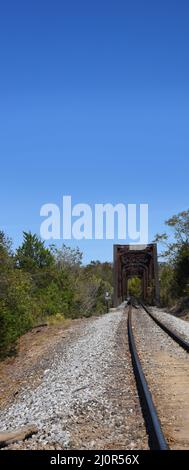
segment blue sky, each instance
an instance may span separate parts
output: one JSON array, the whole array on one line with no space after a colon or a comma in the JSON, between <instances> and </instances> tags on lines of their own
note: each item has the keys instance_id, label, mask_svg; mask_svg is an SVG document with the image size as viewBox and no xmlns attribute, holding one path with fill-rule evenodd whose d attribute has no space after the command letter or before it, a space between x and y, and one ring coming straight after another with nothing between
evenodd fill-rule
<instances>
[{"instance_id":1,"label":"blue sky","mask_svg":"<svg viewBox=\"0 0 189 470\"><path fill-rule=\"evenodd\" d=\"M156 232L164 230L163 221L173 214L188 208L189 128L189 1L105 0L53 0L11 1L1 2L0 21L0 148L1 167L0 184L1 228L14 239L15 247L21 242L23 229L39 233L41 219L39 215L41 204L53 202L61 206L62 195L72 195L73 203L84 202L92 205L96 203L149 203L149 234L151 240ZM71 242L72 246L78 245L85 253L85 261L92 259L112 259L112 241L92 241Z\"/></svg>"}]
</instances>

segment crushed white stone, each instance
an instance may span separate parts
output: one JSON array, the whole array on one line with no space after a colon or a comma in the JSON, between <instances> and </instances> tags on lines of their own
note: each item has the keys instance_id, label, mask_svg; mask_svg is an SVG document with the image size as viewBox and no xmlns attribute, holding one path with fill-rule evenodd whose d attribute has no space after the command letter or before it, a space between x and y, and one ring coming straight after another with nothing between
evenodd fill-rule
<instances>
[{"instance_id":1,"label":"crushed white stone","mask_svg":"<svg viewBox=\"0 0 189 470\"><path fill-rule=\"evenodd\" d=\"M182 336L185 340L189 341L189 322L186 321L182 319L176 317L166 312L161 309L154 307L153 306L150 310L156 318L172 329L175 332Z\"/></svg>"},{"instance_id":2,"label":"crushed white stone","mask_svg":"<svg viewBox=\"0 0 189 470\"><path fill-rule=\"evenodd\" d=\"M0 431L14 429L29 424L33 423L39 428L39 433L32 437L32 441L45 444L53 441L65 448L69 443L69 433L67 429L67 422L70 417L74 418L74 409L79 406L85 404L96 403L97 411L99 401L105 407L110 406L106 397L105 390L108 377L108 370L114 354L115 334L122 318L123 314L122 308L96 319L85 325L81 335L78 337L77 341L70 346L64 347L60 354L57 350L53 359L53 363L51 368L44 371L42 383L34 390L26 389L18 396L17 401L7 408L0 412Z\"/></svg>"}]
</instances>

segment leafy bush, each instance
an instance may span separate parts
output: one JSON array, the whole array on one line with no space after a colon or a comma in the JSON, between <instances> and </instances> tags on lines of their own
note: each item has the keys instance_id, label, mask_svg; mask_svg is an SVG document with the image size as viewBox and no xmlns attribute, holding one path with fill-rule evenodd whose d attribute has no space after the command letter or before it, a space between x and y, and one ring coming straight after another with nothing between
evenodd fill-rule
<instances>
[{"instance_id":1,"label":"leafy bush","mask_svg":"<svg viewBox=\"0 0 189 470\"><path fill-rule=\"evenodd\" d=\"M189 295L189 208L188 210L180 212L169 219L164 223L172 230L171 234L162 233L161 235L157 234L154 241L159 242L163 247L162 257L166 258L166 263L161 263L160 268L160 289L161 301L163 305L171 306L181 298Z\"/></svg>"},{"instance_id":2,"label":"leafy bush","mask_svg":"<svg viewBox=\"0 0 189 470\"><path fill-rule=\"evenodd\" d=\"M135 297L140 298L142 293L141 279L135 276L135 277L130 278L128 281L128 291L130 295Z\"/></svg>"},{"instance_id":3,"label":"leafy bush","mask_svg":"<svg viewBox=\"0 0 189 470\"><path fill-rule=\"evenodd\" d=\"M112 292L112 267L110 263L91 262L88 266L81 266L82 254L78 248L73 249L64 245L59 250L53 245L47 249L44 244L36 235L24 232L22 244L13 255L11 241L0 231L0 356L10 352L15 345L18 337L42 320L49 319L52 323L65 318L74 318L102 313L106 311L104 296L106 291Z\"/></svg>"}]
</instances>

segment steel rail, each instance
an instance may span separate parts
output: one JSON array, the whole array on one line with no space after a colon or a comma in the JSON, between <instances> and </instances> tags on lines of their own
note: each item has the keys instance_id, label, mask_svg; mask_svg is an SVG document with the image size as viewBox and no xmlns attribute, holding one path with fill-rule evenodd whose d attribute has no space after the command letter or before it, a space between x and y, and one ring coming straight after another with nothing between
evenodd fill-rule
<instances>
[{"instance_id":1,"label":"steel rail","mask_svg":"<svg viewBox=\"0 0 189 470\"><path fill-rule=\"evenodd\" d=\"M141 303L141 304L143 308L156 324L165 332L175 341L186 351L189 352L189 342L188 342L181 337L181 336L176 333L170 328L168 327L154 316L142 302Z\"/></svg>"},{"instance_id":2,"label":"steel rail","mask_svg":"<svg viewBox=\"0 0 189 470\"><path fill-rule=\"evenodd\" d=\"M163 433L161 426L154 403L146 380L138 354L135 343L132 327L132 307L130 304L128 315L128 330L129 344L133 367L137 385L140 400L144 418L146 425L147 430L149 437L149 445L151 449L158 450L168 450L169 448Z\"/></svg>"}]
</instances>

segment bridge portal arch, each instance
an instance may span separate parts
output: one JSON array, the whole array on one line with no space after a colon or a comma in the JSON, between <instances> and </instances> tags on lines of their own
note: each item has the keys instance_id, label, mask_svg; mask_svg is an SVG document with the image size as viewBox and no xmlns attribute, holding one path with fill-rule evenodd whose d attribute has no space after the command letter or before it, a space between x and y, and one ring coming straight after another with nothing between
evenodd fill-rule
<instances>
[{"instance_id":1,"label":"bridge portal arch","mask_svg":"<svg viewBox=\"0 0 189 470\"><path fill-rule=\"evenodd\" d=\"M128 292L128 279L135 276L141 278L142 282L142 293L144 302L147 298L148 290L150 287L152 290L153 303L159 304L159 277L158 272L157 249L157 245L154 243L144 245L114 245L114 269L113 267L114 275L114 307L118 306L127 296Z\"/></svg>"}]
</instances>

